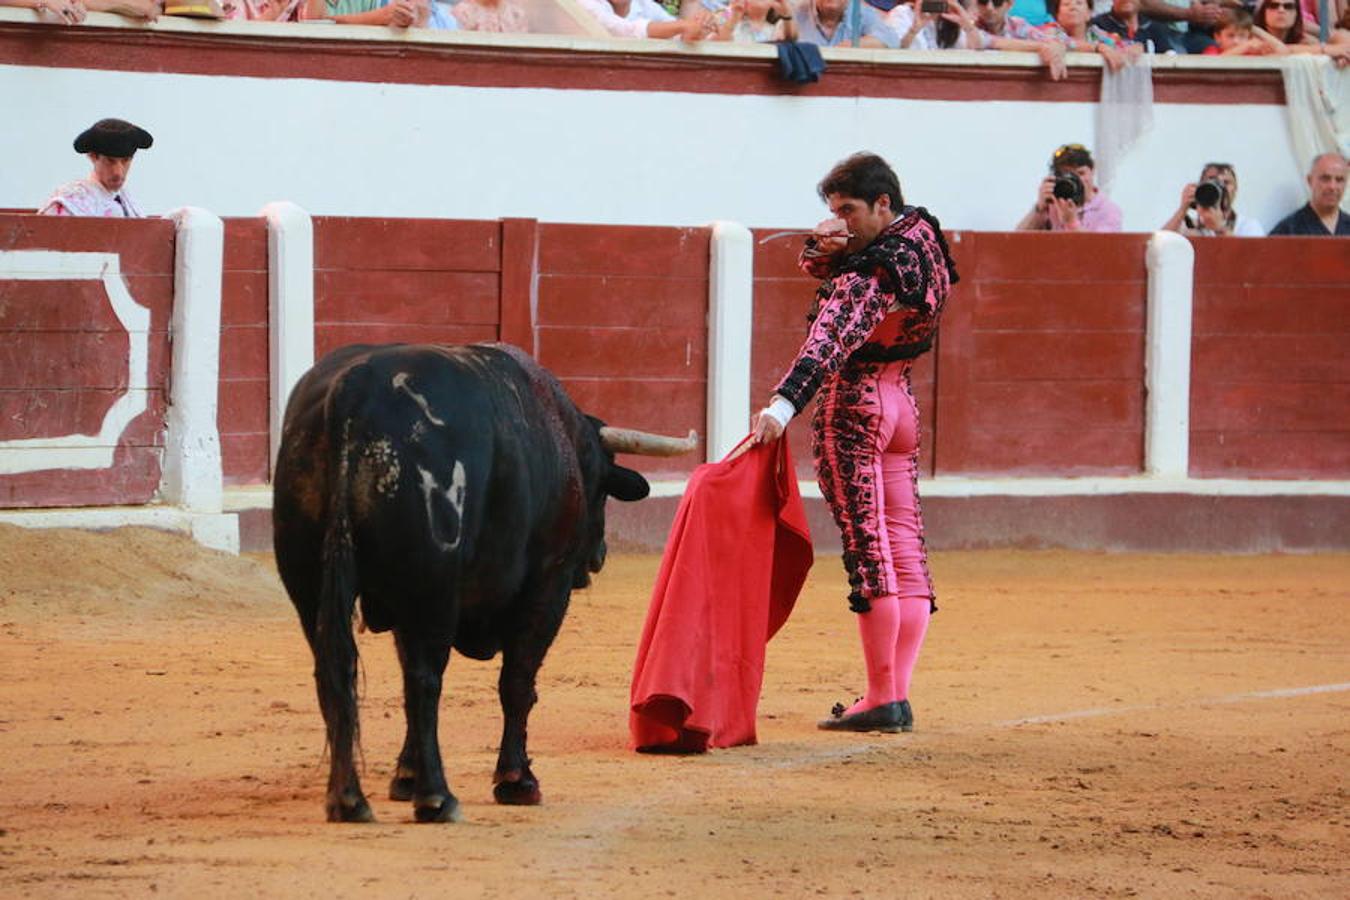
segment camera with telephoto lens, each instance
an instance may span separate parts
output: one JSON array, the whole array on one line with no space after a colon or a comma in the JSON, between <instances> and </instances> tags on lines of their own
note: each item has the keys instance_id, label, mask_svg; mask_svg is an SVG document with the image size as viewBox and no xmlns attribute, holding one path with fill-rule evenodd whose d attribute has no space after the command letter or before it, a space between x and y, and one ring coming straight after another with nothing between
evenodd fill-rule
<instances>
[{"instance_id":1,"label":"camera with telephoto lens","mask_svg":"<svg viewBox=\"0 0 1350 900\"><path fill-rule=\"evenodd\" d=\"M1081 207L1085 200L1085 187L1081 179L1075 172L1065 171L1054 174L1053 196L1057 198L1071 201L1076 205Z\"/></svg>"},{"instance_id":2,"label":"camera with telephoto lens","mask_svg":"<svg viewBox=\"0 0 1350 900\"><path fill-rule=\"evenodd\" d=\"M1211 179L1203 182L1196 187L1193 206L1204 208L1227 207L1227 193L1224 184L1217 180Z\"/></svg>"}]
</instances>

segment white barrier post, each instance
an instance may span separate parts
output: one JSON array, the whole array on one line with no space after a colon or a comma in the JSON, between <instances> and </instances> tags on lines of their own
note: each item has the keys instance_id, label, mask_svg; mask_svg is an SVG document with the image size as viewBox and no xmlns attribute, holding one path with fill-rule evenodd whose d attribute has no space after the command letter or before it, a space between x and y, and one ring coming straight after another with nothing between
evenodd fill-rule
<instances>
[{"instance_id":1,"label":"white barrier post","mask_svg":"<svg viewBox=\"0 0 1350 900\"><path fill-rule=\"evenodd\" d=\"M176 223L175 294L171 320L172 348L171 380L161 494L165 502L191 513L219 514L222 509L223 481L220 443L217 423L223 246L223 224L220 218L202 208L183 207L168 215Z\"/></svg>"},{"instance_id":2,"label":"white barrier post","mask_svg":"<svg viewBox=\"0 0 1350 900\"><path fill-rule=\"evenodd\" d=\"M711 250L709 286L707 406L707 459L714 462L727 454L748 431L750 415L750 376L753 310L753 245L751 233L744 225L718 220L711 225Z\"/></svg>"},{"instance_id":3,"label":"white barrier post","mask_svg":"<svg viewBox=\"0 0 1350 900\"><path fill-rule=\"evenodd\" d=\"M268 224L269 293L269 348L270 368L269 403L269 465L274 465L278 451L286 403L297 381L314 364L314 257L312 220L307 212L291 201L268 203L261 211Z\"/></svg>"},{"instance_id":4,"label":"white barrier post","mask_svg":"<svg viewBox=\"0 0 1350 900\"><path fill-rule=\"evenodd\" d=\"M1158 231L1152 235L1147 248L1148 288L1145 375L1147 396L1144 470L1152 477L1186 479L1189 473L1189 426L1194 258L1194 249L1187 239L1174 231Z\"/></svg>"}]
</instances>

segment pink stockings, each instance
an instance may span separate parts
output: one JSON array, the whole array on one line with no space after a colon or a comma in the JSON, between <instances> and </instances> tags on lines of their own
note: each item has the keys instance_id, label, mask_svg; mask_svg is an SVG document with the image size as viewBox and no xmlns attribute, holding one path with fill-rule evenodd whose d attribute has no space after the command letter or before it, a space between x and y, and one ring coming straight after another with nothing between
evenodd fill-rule
<instances>
[{"instance_id":1,"label":"pink stockings","mask_svg":"<svg viewBox=\"0 0 1350 900\"><path fill-rule=\"evenodd\" d=\"M931 606L928 596L901 598L890 596L872 600L872 610L858 615L859 629L867 672L867 693L845 712L851 714L899 700L908 699L911 677L929 622Z\"/></svg>"}]
</instances>

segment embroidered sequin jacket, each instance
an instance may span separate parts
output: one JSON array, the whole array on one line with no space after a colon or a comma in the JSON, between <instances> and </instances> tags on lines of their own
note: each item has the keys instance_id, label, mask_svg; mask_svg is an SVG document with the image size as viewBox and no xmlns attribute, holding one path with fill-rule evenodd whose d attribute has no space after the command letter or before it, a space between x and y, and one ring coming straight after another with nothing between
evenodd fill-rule
<instances>
[{"instance_id":1,"label":"embroidered sequin jacket","mask_svg":"<svg viewBox=\"0 0 1350 900\"><path fill-rule=\"evenodd\" d=\"M851 363L874 363L916 358L931 348L945 300L958 277L938 221L922 207L903 207L898 218L865 248L843 257L823 257L814 252L814 242L809 240L799 262L804 273L824 280L816 294L807 339L775 392L791 402L799 414L828 377Z\"/></svg>"}]
</instances>

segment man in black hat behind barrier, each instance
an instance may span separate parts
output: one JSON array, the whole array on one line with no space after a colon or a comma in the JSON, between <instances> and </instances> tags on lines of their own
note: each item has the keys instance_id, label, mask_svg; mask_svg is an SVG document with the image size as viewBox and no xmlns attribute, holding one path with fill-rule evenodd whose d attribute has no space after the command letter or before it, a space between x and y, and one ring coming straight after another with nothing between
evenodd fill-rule
<instances>
[{"instance_id":1,"label":"man in black hat behind barrier","mask_svg":"<svg viewBox=\"0 0 1350 900\"><path fill-rule=\"evenodd\" d=\"M110 118L100 120L80 134L74 141L75 152L87 155L94 166L90 177L58 187L46 204L39 210L39 214L132 218L144 216L127 194L125 185L136 150L151 148L154 139L146 130L123 120Z\"/></svg>"}]
</instances>

